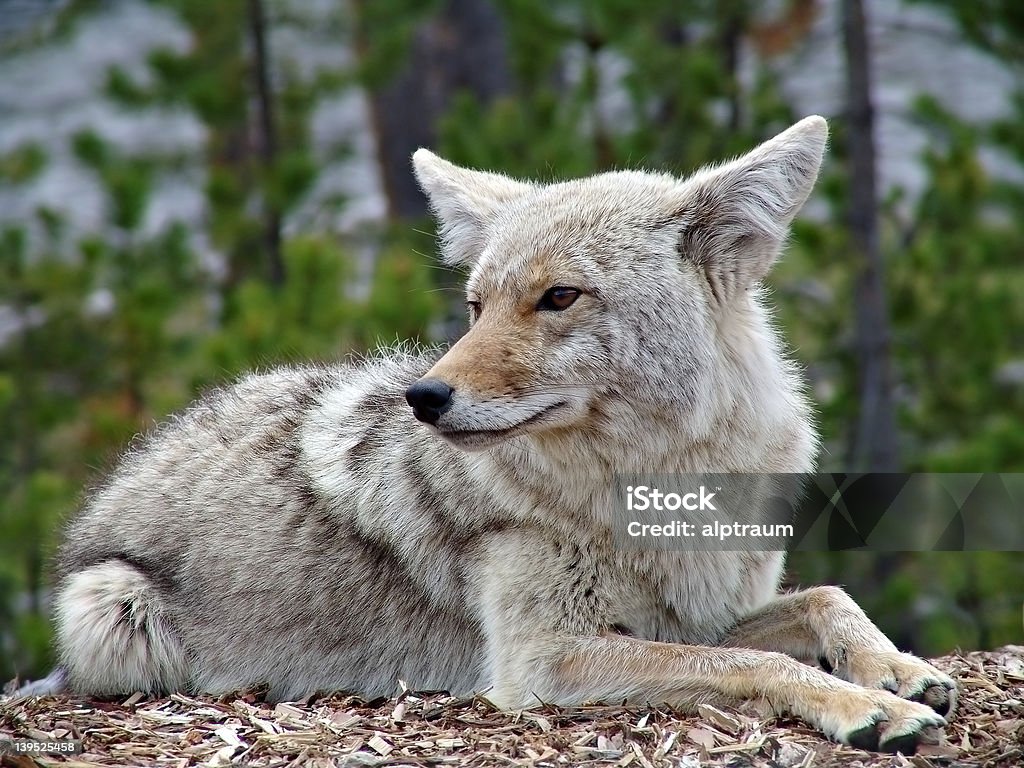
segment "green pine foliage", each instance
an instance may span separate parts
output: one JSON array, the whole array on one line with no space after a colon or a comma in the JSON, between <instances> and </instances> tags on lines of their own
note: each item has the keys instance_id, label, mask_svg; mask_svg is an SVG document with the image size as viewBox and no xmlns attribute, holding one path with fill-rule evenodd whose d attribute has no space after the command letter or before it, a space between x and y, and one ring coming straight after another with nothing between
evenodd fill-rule
<instances>
[{"instance_id":1,"label":"green pine foliage","mask_svg":"<svg viewBox=\"0 0 1024 768\"><path fill-rule=\"evenodd\" d=\"M312 118L323 101L355 83L376 88L397 74L420 26L442 13L444 3L383 0L359 3L358 59L345 69L308 71L270 49L267 94L259 91L247 0L149 0L176 15L192 38L188 49L153 51L143 73L114 67L98 95L126 110L181 109L196 117L206 136L197 157L130 152L93 129L77 133L67 147L104 195L104 220L92 232L70 232L65 211L45 209L0 233L0 311L16 319L0 341L0 677L42 675L52 661L46 608L48 563L61 521L130 439L203 391L251 370L282 363L339 359L402 339L445 342L451 308L458 303L457 277L433 262L432 224L394 221L355 237L289 227L326 169L349 151L345 136L327 150L311 141ZM457 163L552 180L614 168L644 167L684 174L708 161L743 151L797 118L767 65L751 79L738 76L735 45L767 12L747 0L659 0L642 4L621 0L496 0L508 42L510 91L483 101L464 89L443 106L436 149ZM882 228L904 467L916 471L1019 471L1024 465L1024 275L1019 254L1024 253L1024 101L1022 94L1008 119L977 125L923 98L912 109L927 134L924 193L913 200L898 190L882 202ZM1017 553L800 553L791 560L793 583L843 583L899 644L925 653L1019 641L1024 564ZM848 128L839 116L832 121L832 156L807 216L798 221L786 257L769 280L780 323L809 374L825 440L821 469L841 471L858 406L851 301L855 273L846 221L848 180L842 167ZM948 12L966 41L1022 70L1024 25L1019 2L920 0ZM203 180L203 233L178 222L154 229L153 193L163 178L186 169ZM16 191L37 178L49 162L42 147L30 141L0 154L0 185ZM300 35L321 34L296 3L264 2L268 28L287 24ZM274 146L265 143L261 98L272 115ZM76 3L75 19L101 4ZM347 201L336 198L323 213L333 216ZM992 156L1013 172L992 174ZM357 26L341 17L339 30Z\"/></svg>"}]
</instances>

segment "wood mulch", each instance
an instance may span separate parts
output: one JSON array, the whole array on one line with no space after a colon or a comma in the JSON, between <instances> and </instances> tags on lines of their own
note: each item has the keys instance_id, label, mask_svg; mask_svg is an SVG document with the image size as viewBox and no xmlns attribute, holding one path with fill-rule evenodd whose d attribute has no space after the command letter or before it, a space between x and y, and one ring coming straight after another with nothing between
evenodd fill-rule
<instances>
[{"instance_id":1,"label":"wood mulch","mask_svg":"<svg viewBox=\"0 0 1024 768\"><path fill-rule=\"evenodd\" d=\"M799 721L759 716L751 709L723 711L704 706L696 715L680 716L667 710L612 707L551 708L515 713L498 712L482 699L458 699L440 694L405 693L395 699L367 702L354 697L336 696L294 703L266 704L253 694L216 698L178 695L152 700L137 694L118 703L63 697L0 699L0 743L5 739L81 739L83 752L77 755L3 755L1 766L170 766L174 768L239 765L308 768L332 766L566 766L782 768L966 767L1005 768L1024 766L1024 646L1008 646L997 651L954 654L933 661L957 680L961 688L960 709L940 744L926 746L915 756L879 755L831 743Z\"/></svg>"}]
</instances>

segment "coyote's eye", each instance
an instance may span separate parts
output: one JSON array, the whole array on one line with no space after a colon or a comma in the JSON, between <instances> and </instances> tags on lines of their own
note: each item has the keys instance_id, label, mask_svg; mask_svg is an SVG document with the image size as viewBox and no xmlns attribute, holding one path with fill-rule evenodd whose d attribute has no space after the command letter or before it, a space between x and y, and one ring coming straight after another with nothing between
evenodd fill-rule
<instances>
[{"instance_id":1,"label":"coyote's eye","mask_svg":"<svg viewBox=\"0 0 1024 768\"><path fill-rule=\"evenodd\" d=\"M541 298L536 307L538 311L542 310L551 311L561 311L567 309L578 299L582 292L580 289L570 287L556 286L547 290Z\"/></svg>"},{"instance_id":2,"label":"coyote's eye","mask_svg":"<svg viewBox=\"0 0 1024 768\"><path fill-rule=\"evenodd\" d=\"M470 312L471 318L474 322L479 318L482 311L482 307L480 301L470 300L466 302L466 304Z\"/></svg>"}]
</instances>

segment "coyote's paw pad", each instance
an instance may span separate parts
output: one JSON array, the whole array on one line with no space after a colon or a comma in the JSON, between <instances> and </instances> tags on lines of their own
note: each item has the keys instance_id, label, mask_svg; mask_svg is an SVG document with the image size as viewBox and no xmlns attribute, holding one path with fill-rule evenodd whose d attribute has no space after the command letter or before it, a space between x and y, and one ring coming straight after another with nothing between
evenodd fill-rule
<instances>
[{"instance_id":1,"label":"coyote's paw pad","mask_svg":"<svg viewBox=\"0 0 1024 768\"><path fill-rule=\"evenodd\" d=\"M865 691L863 695L844 697L842 712L836 717L830 718L836 726L830 735L837 740L854 747L871 751L898 752L909 755L914 753L919 745L937 743L939 739L939 730L946 724L946 720L926 705L900 698L890 693L881 691Z\"/></svg>"},{"instance_id":2,"label":"coyote's paw pad","mask_svg":"<svg viewBox=\"0 0 1024 768\"><path fill-rule=\"evenodd\" d=\"M950 677L926 662L910 654L895 652L870 653L866 652L849 656L844 676L849 681L867 688L888 690L900 697L925 704L943 716L952 715L955 710L957 689L954 681Z\"/></svg>"}]
</instances>

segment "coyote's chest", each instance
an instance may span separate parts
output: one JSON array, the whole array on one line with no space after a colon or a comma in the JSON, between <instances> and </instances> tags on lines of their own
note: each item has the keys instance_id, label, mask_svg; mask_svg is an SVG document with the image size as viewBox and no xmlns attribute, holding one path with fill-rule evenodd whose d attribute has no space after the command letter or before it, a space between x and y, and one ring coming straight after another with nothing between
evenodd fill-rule
<instances>
[{"instance_id":1,"label":"coyote's chest","mask_svg":"<svg viewBox=\"0 0 1024 768\"><path fill-rule=\"evenodd\" d=\"M782 553L714 552L689 552L636 552L633 575L624 577L618 588L623 594L616 612L615 629L644 639L691 644L716 644L739 619L767 602L776 592L783 561Z\"/></svg>"}]
</instances>

